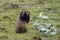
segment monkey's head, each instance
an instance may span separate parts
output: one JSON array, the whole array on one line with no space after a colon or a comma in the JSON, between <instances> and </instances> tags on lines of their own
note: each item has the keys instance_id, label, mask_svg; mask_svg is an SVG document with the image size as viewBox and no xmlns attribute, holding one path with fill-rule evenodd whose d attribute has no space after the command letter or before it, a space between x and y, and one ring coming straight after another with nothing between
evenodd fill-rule
<instances>
[{"instance_id":1,"label":"monkey's head","mask_svg":"<svg viewBox=\"0 0 60 40\"><path fill-rule=\"evenodd\" d=\"M19 19L22 21L26 21L24 22L28 23L30 19L30 13L26 11L21 11L20 14Z\"/></svg>"}]
</instances>

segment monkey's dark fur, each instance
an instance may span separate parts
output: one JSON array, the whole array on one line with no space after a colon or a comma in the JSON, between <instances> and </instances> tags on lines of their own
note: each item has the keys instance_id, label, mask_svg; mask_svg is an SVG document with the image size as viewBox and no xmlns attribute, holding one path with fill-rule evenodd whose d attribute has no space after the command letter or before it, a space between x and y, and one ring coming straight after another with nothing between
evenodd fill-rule
<instances>
[{"instance_id":1,"label":"monkey's dark fur","mask_svg":"<svg viewBox=\"0 0 60 40\"><path fill-rule=\"evenodd\" d=\"M16 22L16 28L15 29L16 33L23 33L27 32L26 25L26 23L28 23L30 19L30 13L26 11L22 11L21 10L20 15Z\"/></svg>"}]
</instances>

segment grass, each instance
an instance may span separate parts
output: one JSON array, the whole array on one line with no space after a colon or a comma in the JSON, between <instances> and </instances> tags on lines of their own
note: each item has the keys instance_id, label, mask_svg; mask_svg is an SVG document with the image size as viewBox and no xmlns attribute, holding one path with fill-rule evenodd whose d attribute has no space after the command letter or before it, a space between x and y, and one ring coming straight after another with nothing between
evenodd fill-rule
<instances>
[{"instance_id":1,"label":"grass","mask_svg":"<svg viewBox=\"0 0 60 40\"><path fill-rule=\"evenodd\" d=\"M0 40L39 40L39 38L42 38L42 40L60 40L60 26L57 26L57 25L60 25L60 0L42 0L40 1L40 0L24 0L24 2L21 2L21 0L0 0ZM49 22L52 24L57 28L57 34L53 36L46 36L46 35L44 35L35 30L34 26L32 25L34 22L33 18L34 16L38 16L41 11L44 12L45 15L47 15L50 19L49 19ZM28 32L23 34L23 33L22 34L17 34L17 33L15 33L15 22L19 15L19 13L21 10L27 10L30 11L30 17L31 19L30 19L30 22L27 24L27 29L29 30L27 31ZM8 2L8 3L14 3L19 5L19 8L15 9L14 8L11 8L8 6L5 7L3 6L4 3ZM1 27L3 27L4 28L4 30L1 30ZM7 8L7 10L3 8ZM50 8L51 10L47 9ZM51 10L52 10L52 11Z\"/></svg>"}]
</instances>

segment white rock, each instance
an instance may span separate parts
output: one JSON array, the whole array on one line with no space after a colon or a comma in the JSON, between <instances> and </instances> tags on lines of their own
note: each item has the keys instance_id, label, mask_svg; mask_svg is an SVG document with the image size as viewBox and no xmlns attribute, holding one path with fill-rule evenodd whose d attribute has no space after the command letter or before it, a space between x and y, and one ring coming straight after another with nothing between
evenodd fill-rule
<instances>
[{"instance_id":1,"label":"white rock","mask_svg":"<svg viewBox=\"0 0 60 40\"><path fill-rule=\"evenodd\" d=\"M55 26L51 27L51 31L52 30L56 32L57 31L55 27L53 27Z\"/></svg>"},{"instance_id":2,"label":"white rock","mask_svg":"<svg viewBox=\"0 0 60 40\"><path fill-rule=\"evenodd\" d=\"M43 14L43 13L42 11L38 17L40 18Z\"/></svg>"},{"instance_id":3,"label":"white rock","mask_svg":"<svg viewBox=\"0 0 60 40\"><path fill-rule=\"evenodd\" d=\"M43 27L44 28L41 28L42 31L46 31L47 29Z\"/></svg>"},{"instance_id":4,"label":"white rock","mask_svg":"<svg viewBox=\"0 0 60 40\"><path fill-rule=\"evenodd\" d=\"M56 34L56 32L52 32L49 34L54 35Z\"/></svg>"},{"instance_id":5,"label":"white rock","mask_svg":"<svg viewBox=\"0 0 60 40\"><path fill-rule=\"evenodd\" d=\"M49 25L52 25L48 23L47 22L46 27L52 27Z\"/></svg>"},{"instance_id":6,"label":"white rock","mask_svg":"<svg viewBox=\"0 0 60 40\"><path fill-rule=\"evenodd\" d=\"M43 19L47 19L48 21L48 17L42 14L44 13L42 11L38 17Z\"/></svg>"}]
</instances>

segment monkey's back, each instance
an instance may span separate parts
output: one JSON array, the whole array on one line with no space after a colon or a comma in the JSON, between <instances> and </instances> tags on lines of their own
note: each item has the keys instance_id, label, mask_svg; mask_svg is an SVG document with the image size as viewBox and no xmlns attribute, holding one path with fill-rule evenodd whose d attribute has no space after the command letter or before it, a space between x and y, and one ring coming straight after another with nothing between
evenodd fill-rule
<instances>
[{"instance_id":1,"label":"monkey's back","mask_svg":"<svg viewBox=\"0 0 60 40\"><path fill-rule=\"evenodd\" d=\"M19 20L21 19L17 19L16 22L16 30L15 28L16 32L23 32L23 33L27 31L26 26L26 22L24 21Z\"/></svg>"}]
</instances>

